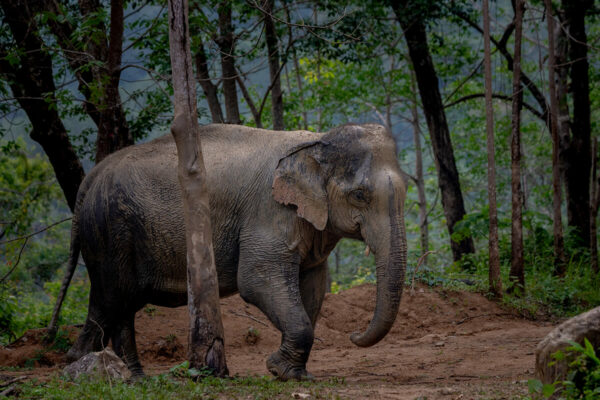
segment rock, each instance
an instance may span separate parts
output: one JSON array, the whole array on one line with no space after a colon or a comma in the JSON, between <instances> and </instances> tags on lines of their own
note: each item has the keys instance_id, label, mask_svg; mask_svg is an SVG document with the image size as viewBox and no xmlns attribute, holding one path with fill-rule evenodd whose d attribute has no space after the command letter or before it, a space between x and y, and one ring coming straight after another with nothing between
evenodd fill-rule
<instances>
[{"instance_id":1,"label":"rock","mask_svg":"<svg viewBox=\"0 0 600 400\"><path fill-rule=\"evenodd\" d=\"M454 388L449 387L445 387L440 390L440 394L444 395L444 396L456 394L458 393L458 390Z\"/></svg>"},{"instance_id":2,"label":"rock","mask_svg":"<svg viewBox=\"0 0 600 400\"><path fill-rule=\"evenodd\" d=\"M102 351L90 353L84 356L67 366L63 371L64 374L73 380L82 375L87 375L95 378L106 379L107 377L111 379L121 379L126 380L131 377L131 373L125 364L112 350L108 348Z\"/></svg>"},{"instance_id":3,"label":"rock","mask_svg":"<svg viewBox=\"0 0 600 400\"><path fill-rule=\"evenodd\" d=\"M535 375L545 384L550 384L558 380L562 380L566 376L568 360L557 362L551 366L547 365L553 361L552 354L558 351L570 346L569 341L573 341L582 344L586 337L595 349L600 348L600 306L585 313L579 315L568 320L561 324L548 334L538 345L536 351L536 356Z\"/></svg>"}]
</instances>

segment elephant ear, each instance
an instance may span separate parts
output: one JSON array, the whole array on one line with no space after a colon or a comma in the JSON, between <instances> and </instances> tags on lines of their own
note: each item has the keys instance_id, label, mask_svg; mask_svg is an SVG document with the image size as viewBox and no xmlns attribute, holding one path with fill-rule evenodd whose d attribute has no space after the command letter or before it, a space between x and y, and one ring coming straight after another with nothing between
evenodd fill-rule
<instances>
[{"instance_id":1,"label":"elephant ear","mask_svg":"<svg viewBox=\"0 0 600 400\"><path fill-rule=\"evenodd\" d=\"M325 174L318 160L321 153L321 147L327 143L319 141L302 144L294 148L284 157L280 159L275 171L272 189L272 196L278 202L285 205L293 205L297 207L296 212L298 216L308 221L317 229L321 231L325 228L328 217L328 211L327 196L325 186Z\"/></svg>"}]
</instances>

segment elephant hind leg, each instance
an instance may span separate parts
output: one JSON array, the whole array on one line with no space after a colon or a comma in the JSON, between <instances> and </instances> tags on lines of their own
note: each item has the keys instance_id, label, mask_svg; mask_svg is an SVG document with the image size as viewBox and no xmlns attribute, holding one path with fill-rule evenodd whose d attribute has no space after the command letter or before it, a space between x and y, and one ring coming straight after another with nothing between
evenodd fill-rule
<instances>
[{"instance_id":1,"label":"elephant hind leg","mask_svg":"<svg viewBox=\"0 0 600 400\"><path fill-rule=\"evenodd\" d=\"M112 336L112 346L118 356L122 358L131 372L134 379L139 378L144 376L143 368L139 360L135 338L134 318L135 314L129 314L123 319L116 324L114 332Z\"/></svg>"},{"instance_id":2,"label":"elephant hind leg","mask_svg":"<svg viewBox=\"0 0 600 400\"><path fill-rule=\"evenodd\" d=\"M87 318L83 328L75 342L67 354L67 359L71 361L77 360L90 352L100 351L107 346L112 332L112 326L111 321L106 317L106 313L95 307L90 300L90 305Z\"/></svg>"}]
</instances>

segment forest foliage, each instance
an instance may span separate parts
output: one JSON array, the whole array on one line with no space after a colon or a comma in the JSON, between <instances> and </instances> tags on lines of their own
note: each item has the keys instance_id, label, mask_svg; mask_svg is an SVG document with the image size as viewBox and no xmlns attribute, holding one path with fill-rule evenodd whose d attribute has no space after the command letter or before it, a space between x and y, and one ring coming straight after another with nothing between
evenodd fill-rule
<instances>
[{"instance_id":1,"label":"forest foliage","mask_svg":"<svg viewBox=\"0 0 600 400\"><path fill-rule=\"evenodd\" d=\"M463 0L443 1L237 1L194 0L190 2L191 45L197 75L199 123L224 122L260 127L324 131L346 122L376 122L386 126L397 141L399 161L407 181L406 218L409 254L407 284L414 278L427 284L487 292L489 219L484 91L481 3ZM78 183L95 163L119 148L166 134L173 115L166 6L161 1L93 0L41 2L32 0L1 0L0 20L0 343L8 343L27 329L46 326L68 256L70 215ZM522 67L521 160L523 258L525 286L504 294L503 301L530 317L574 314L600 304L599 275L592 265L594 243L590 243L590 223L595 220L593 190L598 149L592 145L600 130L600 29L598 4L591 1L553 1L558 54L566 58L558 69L562 118L560 159L565 259L564 272L557 273L553 226L552 143L549 126L548 49L547 11L540 0L527 0L523 25ZM492 76L500 263L503 287L511 287L511 187L512 59L514 52L514 9L511 1L491 2ZM364 244L343 239L329 259L333 291L375 280L373 259L364 254ZM61 323L82 323L87 305L88 282L82 265L70 289ZM449 153L454 160L464 212L449 210L439 165L448 161ZM417 26L423 26L429 58L439 81L425 88L415 54L425 49L409 47ZM419 93L438 88L439 98L452 148L439 148L444 132ZM576 50L582 28L586 47L588 116L581 103L580 62ZM458 218L458 223L448 225L449 218ZM578 124L585 117L589 126Z\"/></svg>"}]
</instances>

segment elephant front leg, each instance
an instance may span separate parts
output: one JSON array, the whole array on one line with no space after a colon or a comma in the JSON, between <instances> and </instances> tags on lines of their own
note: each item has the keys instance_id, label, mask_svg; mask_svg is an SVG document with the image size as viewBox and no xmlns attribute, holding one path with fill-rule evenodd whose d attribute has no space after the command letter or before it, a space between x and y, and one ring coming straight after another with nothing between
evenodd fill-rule
<instances>
[{"instance_id":1,"label":"elephant front leg","mask_svg":"<svg viewBox=\"0 0 600 400\"><path fill-rule=\"evenodd\" d=\"M314 378L306 370L306 365L314 339L313 325L304 308L299 286L299 263L292 260L285 261L281 258L268 262L263 261L259 264L252 257L241 255L238 273L238 284L241 296L246 301L258 307L282 333L282 341L279 349L268 357L267 368L272 374L283 380L309 380Z\"/></svg>"},{"instance_id":2,"label":"elephant front leg","mask_svg":"<svg viewBox=\"0 0 600 400\"><path fill-rule=\"evenodd\" d=\"M328 264L326 260L324 262L314 267L301 271L300 276L300 287L301 295L304 306L314 329L320 312L327 289L327 274Z\"/></svg>"}]
</instances>

